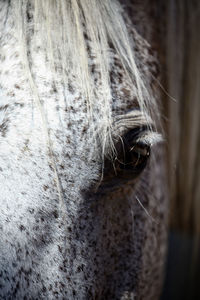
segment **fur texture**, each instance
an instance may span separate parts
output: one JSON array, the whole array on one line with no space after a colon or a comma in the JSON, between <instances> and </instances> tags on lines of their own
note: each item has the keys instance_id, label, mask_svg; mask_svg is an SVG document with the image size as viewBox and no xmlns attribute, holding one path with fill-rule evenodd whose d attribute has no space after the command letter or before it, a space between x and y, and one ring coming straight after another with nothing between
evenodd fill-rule
<instances>
[{"instance_id":1,"label":"fur texture","mask_svg":"<svg viewBox=\"0 0 200 300\"><path fill-rule=\"evenodd\" d=\"M62 8L53 1L35 1L35 6L24 7L25 1L0 1L1 46L0 71L1 96L0 103L0 180L2 188L1 193L0 224L1 235L0 252L0 297L6 299L156 299L160 292L163 262L165 252L166 200L166 191L160 188L164 183L163 146L155 146L152 150L152 156L146 168L138 178L120 183L114 191L100 194L93 189L102 179L103 154L105 154L107 134L111 137L108 147L112 148L113 138L119 136L141 124L151 128L145 139L151 145L158 135L152 133L152 128L156 126L157 116L151 113L149 107L155 107L155 100L147 95L153 94L151 87L153 83L152 75L157 62L150 53L150 47L135 30L129 29L130 38L126 39L125 23L113 24L113 21L121 15L119 4L114 1L96 1L94 6L91 1L86 1L85 7L80 6L81 1L61 1L65 13L68 14L67 5L72 4L73 20L63 14L60 21L55 18L56 26L52 26L54 12L57 17ZM60 32L63 41L63 35L66 31L65 22L69 22L71 36L65 35L66 43L58 46L62 53L55 52L56 39L48 36ZM91 31L89 20L82 17L93 18L99 15L102 31ZM38 22L34 23L36 34L31 38L34 9L38 14ZM131 39L137 54L133 60L130 47L124 43ZM59 58L66 50L68 54L63 63ZM44 16L40 15L43 10L38 9L44 4ZM47 25L47 41L43 36ZM72 56L70 65L69 56L70 52ZM77 55L84 58L83 63ZM88 9L88 13L79 14ZM47 11L52 18L46 16Z\"/></svg>"}]
</instances>

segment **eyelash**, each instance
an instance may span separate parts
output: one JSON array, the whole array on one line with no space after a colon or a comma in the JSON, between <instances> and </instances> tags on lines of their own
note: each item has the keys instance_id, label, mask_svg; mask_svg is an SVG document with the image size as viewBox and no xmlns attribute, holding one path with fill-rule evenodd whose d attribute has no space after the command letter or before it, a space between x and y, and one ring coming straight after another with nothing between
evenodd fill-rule
<instances>
[{"instance_id":1,"label":"eyelash","mask_svg":"<svg viewBox=\"0 0 200 300\"><path fill-rule=\"evenodd\" d=\"M122 185L133 181L137 178L144 169L147 163L150 156L150 145L142 141L142 135L150 129L146 127L140 127L130 131L123 135L120 140L116 141L115 148L115 156L112 160L110 159L105 159L104 166L103 180L98 188L98 192L102 192L111 191L116 189Z\"/></svg>"},{"instance_id":2,"label":"eyelash","mask_svg":"<svg viewBox=\"0 0 200 300\"><path fill-rule=\"evenodd\" d=\"M116 173L124 172L123 173L127 172L131 172L132 174L136 176L140 174L143 169L145 168L147 161L150 156L150 146L147 144L138 139L147 129L148 128L137 128L135 129L130 131L126 134L124 136L121 141L117 143L116 148L116 156L114 160L113 164L116 174L117 175L121 175Z\"/></svg>"},{"instance_id":3,"label":"eyelash","mask_svg":"<svg viewBox=\"0 0 200 300\"><path fill-rule=\"evenodd\" d=\"M119 170L128 171L133 171L136 173L142 171L143 169L146 165L147 159L149 158L150 154L150 147L146 145L142 145L142 143L136 143L130 148L125 150L123 154L124 157L123 160L122 160L117 157L115 159L115 163L114 161L115 167L116 170L116 162Z\"/></svg>"}]
</instances>

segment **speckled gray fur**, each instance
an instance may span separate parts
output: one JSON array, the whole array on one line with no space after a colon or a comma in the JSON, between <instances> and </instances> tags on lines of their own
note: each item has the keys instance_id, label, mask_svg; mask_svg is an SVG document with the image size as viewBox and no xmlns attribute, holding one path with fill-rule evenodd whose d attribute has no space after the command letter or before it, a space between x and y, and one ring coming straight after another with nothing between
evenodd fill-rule
<instances>
[{"instance_id":1,"label":"speckled gray fur","mask_svg":"<svg viewBox=\"0 0 200 300\"><path fill-rule=\"evenodd\" d=\"M0 60L0 299L8 300L35 299L76 299L80 300L99 299L157 299L160 293L165 249L166 204L164 182L162 146L155 146L151 160L142 174L136 187L130 184L124 185L114 193L100 196L90 191L92 184L98 182L101 177L101 156L92 154L94 150L88 138L88 127L86 105L74 81L63 97L62 85L56 90L52 85L50 73L45 64L41 46L35 54L33 65L36 82L40 90L46 113L58 171L64 196L65 214L60 214L60 207L55 180L55 175L47 155L46 144L40 114L35 106L20 60L19 49L15 20L12 14L12 6L6 17L8 1L0 0L0 27L1 31ZM113 62L113 115L122 114L135 108L134 91L127 82L126 76ZM144 61L146 66L154 71L156 64L154 58L148 53L148 44L138 36L139 54ZM155 221L150 218L136 200L136 194Z\"/></svg>"}]
</instances>

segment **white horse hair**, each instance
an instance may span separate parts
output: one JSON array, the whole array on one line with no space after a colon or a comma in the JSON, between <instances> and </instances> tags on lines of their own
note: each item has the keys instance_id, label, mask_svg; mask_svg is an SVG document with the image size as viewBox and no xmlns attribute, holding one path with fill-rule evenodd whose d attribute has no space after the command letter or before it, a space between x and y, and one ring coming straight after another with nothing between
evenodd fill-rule
<instances>
[{"instance_id":1,"label":"white horse hair","mask_svg":"<svg viewBox=\"0 0 200 300\"><path fill-rule=\"evenodd\" d=\"M54 70L54 81L56 84L56 70L62 71L64 84L67 86L74 80L79 83L83 96L87 102L89 122L93 121L93 111L97 106L103 113L103 118L92 132L100 139L102 147L102 158L105 153L105 148L109 151L113 149L112 137L113 133L112 126L113 122L112 117L112 113L110 105L112 97L110 78L110 74L112 70L110 51L110 46L114 49L124 70L128 75L131 84L134 86L138 104L140 108L141 118L145 117L147 124L152 125L149 115L155 117L157 113L157 105L148 85L138 67L139 63L134 53L134 45L128 34L127 27L123 18L123 10L117 1L100 0L102 1L94 0L42 1L39 0L31 1L22 0L15 3L16 18L19 22L19 29L21 33L21 40L23 59L27 76L44 120L45 120L44 113L40 101L40 96L38 92L32 76L30 63L28 55L28 50L30 55L31 50L29 46L29 36L33 36L32 47L37 47L38 38L45 46L45 54L50 65ZM90 64L91 58L95 58L95 64L98 69L101 86L99 89L94 78ZM33 14L30 21L27 16L28 8L34 4ZM156 134L152 141L156 141ZM141 125L138 118L138 126Z\"/></svg>"},{"instance_id":2,"label":"white horse hair","mask_svg":"<svg viewBox=\"0 0 200 300\"><path fill-rule=\"evenodd\" d=\"M148 20L146 6L137 10L135 15L138 19L134 25L127 15L128 10L125 3L114 0L8 0L0 2L0 52L0 182L2 186L0 204L0 299L136 299L157 299L160 294L166 245L167 197L165 182L164 149L162 144L156 144L161 140L158 102L159 94L156 83L159 77L157 70L157 59L145 37L138 32L145 22L141 24L140 18ZM154 22L152 19L148 26L153 27Z\"/></svg>"}]
</instances>

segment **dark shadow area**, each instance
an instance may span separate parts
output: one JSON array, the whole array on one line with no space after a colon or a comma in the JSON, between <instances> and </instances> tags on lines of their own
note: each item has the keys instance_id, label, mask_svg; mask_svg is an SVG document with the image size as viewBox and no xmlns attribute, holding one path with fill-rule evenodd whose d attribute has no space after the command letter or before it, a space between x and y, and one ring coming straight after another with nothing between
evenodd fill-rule
<instances>
[{"instance_id":1,"label":"dark shadow area","mask_svg":"<svg viewBox=\"0 0 200 300\"><path fill-rule=\"evenodd\" d=\"M194 261L193 248L194 250L194 238L188 235L177 232L172 231L169 236L169 244L167 260L166 265L166 273L164 286L162 295L160 300L196 300L200 299L200 291L199 287L200 279L200 265L199 260Z\"/></svg>"}]
</instances>

